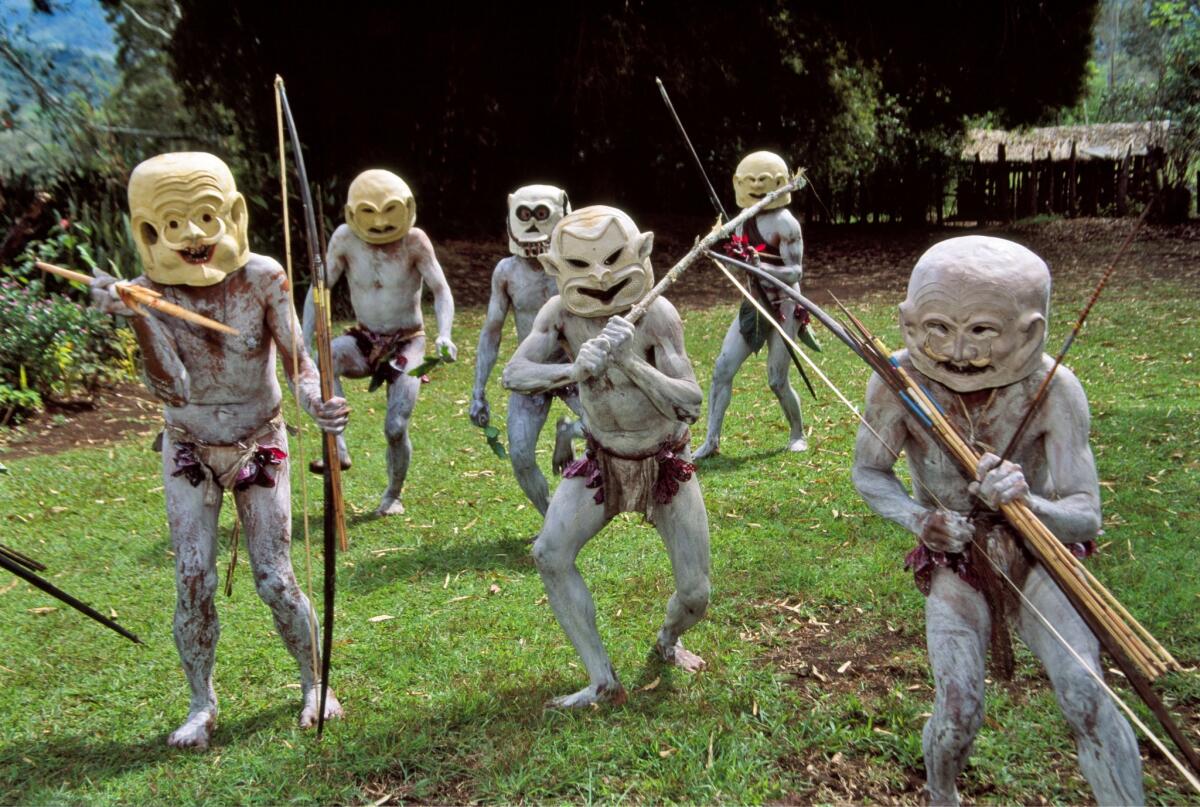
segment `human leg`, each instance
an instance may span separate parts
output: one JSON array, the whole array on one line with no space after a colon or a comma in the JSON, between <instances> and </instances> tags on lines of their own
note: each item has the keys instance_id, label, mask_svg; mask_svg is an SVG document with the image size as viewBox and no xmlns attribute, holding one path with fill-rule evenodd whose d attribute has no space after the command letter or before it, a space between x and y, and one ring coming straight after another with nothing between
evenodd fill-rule
<instances>
[{"instance_id":1,"label":"human leg","mask_svg":"<svg viewBox=\"0 0 1200 807\"><path fill-rule=\"evenodd\" d=\"M252 486L234 494L246 537L249 559L258 595L271 610L276 629L299 668L304 707L300 716L300 726L308 727L316 724L319 669L319 628L316 615L309 601L299 588L291 563L291 519L289 465L286 460L275 468L275 488ZM328 692L325 719L341 717L342 711L333 692ZM286 433L281 425L273 440L276 445L287 446Z\"/></svg>"},{"instance_id":2,"label":"human leg","mask_svg":"<svg viewBox=\"0 0 1200 807\"><path fill-rule=\"evenodd\" d=\"M509 397L506 421L511 463L518 483L525 494L544 517L549 504L549 490L547 481L537 464L536 453L537 440L549 412L551 398L546 395L526 395L513 392Z\"/></svg>"},{"instance_id":3,"label":"human leg","mask_svg":"<svg viewBox=\"0 0 1200 807\"><path fill-rule=\"evenodd\" d=\"M706 665L702 658L684 648L680 637L705 615L710 597L710 556L708 520L698 480L694 478L682 483L679 491L669 504L660 507L656 515L656 527L665 544L672 566L676 588L668 602L665 619L656 640L656 651L663 660L689 672L696 672Z\"/></svg>"},{"instance_id":4,"label":"human leg","mask_svg":"<svg viewBox=\"0 0 1200 807\"><path fill-rule=\"evenodd\" d=\"M931 592L926 600L926 630L928 653L935 683L935 700L932 715L923 729L923 747L927 779L927 792L932 805L956 805L960 802L955 781L967 761L973 741L984 717L984 693L985 665L990 627L990 613L983 596L948 569L940 567L934 570Z\"/></svg>"},{"instance_id":5,"label":"human leg","mask_svg":"<svg viewBox=\"0 0 1200 807\"><path fill-rule=\"evenodd\" d=\"M768 353L767 362L769 387L778 400L788 422L790 431L787 450L795 452L807 450L807 442L805 438L800 400L795 390L791 385L789 376L792 364L787 345L778 332L772 330L767 339ZM797 333L797 324L794 311L790 311L782 324L784 329L794 341Z\"/></svg>"},{"instance_id":6,"label":"human leg","mask_svg":"<svg viewBox=\"0 0 1200 807\"><path fill-rule=\"evenodd\" d=\"M550 502L542 529L533 547L533 556L555 616L580 656L589 675L589 685L576 693L556 698L547 705L563 708L579 707L605 701L623 702L625 694L598 633L593 599L576 565L576 559L581 549L605 524L604 507L594 502L593 491L585 488L583 477L563 479Z\"/></svg>"},{"instance_id":7,"label":"human leg","mask_svg":"<svg viewBox=\"0 0 1200 807\"><path fill-rule=\"evenodd\" d=\"M369 374L369 369L353 337L346 335L335 338L332 342L332 351L334 368L333 387L335 396L344 397L341 377L362 378ZM343 432L336 435L336 441L340 464L343 470L349 469L352 463ZM323 457L319 457L309 462L309 468L313 473L322 474L324 467Z\"/></svg>"},{"instance_id":8,"label":"human leg","mask_svg":"<svg viewBox=\"0 0 1200 807\"><path fill-rule=\"evenodd\" d=\"M393 382L389 383L387 388L388 402L384 429L387 442L387 460L389 483L376 512L380 516L403 514L404 509L401 499L402 490L410 465L412 446L409 427L420 387L420 380L404 372ZM414 339L405 349L403 355L409 367L416 367L422 359L424 348L424 339Z\"/></svg>"},{"instance_id":9,"label":"human leg","mask_svg":"<svg viewBox=\"0 0 1200 807\"><path fill-rule=\"evenodd\" d=\"M697 460L717 454L719 450L720 435L726 411L731 401L733 380L738 370L752 352L741 333L739 320L736 315L724 338L721 349L715 364L708 397L708 416L705 440L694 455Z\"/></svg>"},{"instance_id":10,"label":"human leg","mask_svg":"<svg viewBox=\"0 0 1200 807\"><path fill-rule=\"evenodd\" d=\"M204 501L204 485L194 487L184 476L174 477L174 448L168 441L163 450L163 475L167 514L176 568L176 606L173 625L173 636L190 691L189 716L168 738L168 744L175 747L207 748L218 712L217 701L212 679L216 646L220 630L215 604L215 594L218 582L216 567L217 536L220 502L208 503Z\"/></svg>"},{"instance_id":11,"label":"human leg","mask_svg":"<svg viewBox=\"0 0 1200 807\"><path fill-rule=\"evenodd\" d=\"M1019 635L1044 664L1061 710L1074 734L1080 767L1100 805L1144 805L1140 754L1133 730L1088 669L1102 677L1098 640L1042 566L1038 565L1031 570L1024 587L1024 595L1051 623L1060 635L1086 663L1087 669L1050 631L1023 602L1016 621Z\"/></svg>"}]
</instances>

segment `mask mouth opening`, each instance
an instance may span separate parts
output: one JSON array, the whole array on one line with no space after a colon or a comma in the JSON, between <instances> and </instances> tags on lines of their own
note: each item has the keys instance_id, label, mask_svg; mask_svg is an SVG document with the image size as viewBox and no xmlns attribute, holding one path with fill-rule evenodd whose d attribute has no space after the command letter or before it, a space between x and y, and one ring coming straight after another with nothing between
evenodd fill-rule
<instances>
[{"instance_id":1,"label":"mask mouth opening","mask_svg":"<svg viewBox=\"0 0 1200 807\"><path fill-rule=\"evenodd\" d=\"M395 231L398 227L389 224L383 227L369 227L367 231L374 235L383 235Z\"/></svg>"},{"instance_id":2,"label":"mask mouth opening","mask_svg":"<svg viewBox=\"0 0 1200 807\"><path fill-rule=\"evenodd\" d=\"M938 363L941 368L947 371L958 375L971 376L975 376L983 374L991 370L992 368L989 362L978 365L971 363L966 363L960 364L950 361L940 361Z\"/></svg>"},{"instance_id":3,"label":"mask mouth opening","mask_svg":"<svg viewBox=\"0 0 1200 807\"><path fill-rule=\"evenodd\" d=\"M626 277L625 279L607 289L602 290L589 288L580 288L577 290L579 294L595 299L606 304L611 303L615 298L631 281L632 277Z\"/></svg>"},{"instance_id":4,"label":"mask mouth opening","mask_svg":"<svg viewBox=\"0 0 1200 807\"><path fill-rule=\"evenodd\" d=\"M186 263L193 265L201 265L211 261L215 252L216 244L204 245L176 250L176 251Z\"/></svg>"}]
</instances>

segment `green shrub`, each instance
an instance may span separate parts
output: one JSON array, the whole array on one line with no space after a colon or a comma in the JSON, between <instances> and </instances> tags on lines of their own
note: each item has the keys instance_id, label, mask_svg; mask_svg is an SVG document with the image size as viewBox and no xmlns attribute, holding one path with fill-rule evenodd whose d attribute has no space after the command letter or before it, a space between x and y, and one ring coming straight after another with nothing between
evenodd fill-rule
<instances>
[{"instance_id":1,"label":"green shrub","mask_svg":"<svg viewBox=\"0 0 1200 807\"><path fill-rule=\"evenodd\" d=\"M109 315L58 295L47 295L42 280L24 278L3 270L6 276L0 277L0 417L11 407L10 417L18 417L40 408L41 402L87 399L94 397L100 385L131 376L133 368L133 338L127 329L118 329Z\"/></svg>"}]
</instances>

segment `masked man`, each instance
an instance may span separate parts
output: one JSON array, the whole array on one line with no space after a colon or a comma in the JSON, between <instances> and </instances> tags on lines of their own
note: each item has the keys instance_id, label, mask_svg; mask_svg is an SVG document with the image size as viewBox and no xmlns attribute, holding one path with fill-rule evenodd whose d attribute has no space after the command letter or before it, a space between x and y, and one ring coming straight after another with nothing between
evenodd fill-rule
<instances>
[{"instance_id":1,"label":"masked man","mask_svg":"<svg viewBox=\"0 0 1200 807\"><path fill-rule=\"evenodd\" d=\"M709 535L704 503L688 457L688 425L698 417L702 395L685 352L681 320L666 298L656 298L635 326L621 316L646 295L654 283L650 257L653 233L639 231L628 215L611 207L591 206L568 214L553 228L548 253L538 256L546 272L556 279L560 294L546 303L503 373L506 388L534 395L571 383L578 384L588 445L586 457L568 466L551 502L532 552L555 615L582 659L591 681L583 690L552 700L555 707L580 707L600 702L622 702L626 697L597 631L593 601L574 561L582 548L618 512L639 512L656 527L666 545L677 585L655 644L660 659L691 672L703 668L703 659L684 649L679 637L705 615L709 596ZM574 362L560 359L564 346Z\"/></svg>"},{"instance_id":2,"label":"masked man","mask_svg":"<svg viewBox=\"0 0 1200 807\"><path fill-rule=\"evenodd\" d=\"M224 491L232 491L238 517L244 529L257 592L272 612L277 630L299 666L304 703L299 723L306 727L317 723L319 684L315 658L316 617L296 582L290 559L291 510L287 446L275 360L277 351L304 408L324 431L341 432L349 412L342 398L321 402L318 373L304 349L286 275L276 260L249 252L246 205L227 166L212 154L172 153L151 158L134 168L128 187L131 227L145 273L132 282L162 294L163 299L235 328L239 334L228 335L126 305L110 277L94 285L94 299L107 312L129 316L144 358L147 384L164 403L163 476L168 520L176 566L177 599L173 634L192 696L187 720L167 738L171 746L207 748L219 712L212 678L219 627L215 608L217 531ZM341 716L342 709L330 691L325 718Z\"/></svg>"},{"instance_id":3,"label":"masked man","mask_svg":"<svg viewBox=\"0 0 1200 807\"><path fill-rule=\"evenodd\" d=\"M404 513L401 496L412 453L409 426L421 381L407 372L422 364L426 343L421 306L422 285L427 283L432 293L438 329L436 351L443 359L453 361L458 353L451 338L454 310L453 298L428 236L414 225L416 213L415 201L405 181L389 171L374 169L361 173L349 186L344 223L336 229L329 241L326 258L327 285L331 288L345 275L358 324L332 342L336 393L342 395L340 377L371 378L370 391L387 384L387 413L384 425L389 483L376 512L382 516ZM311 288L304 304L304 331L307 343L316 325ZM343 469L352 463L343 436L338 436L338 453ZM312 469L318 473L322 466L318 460Z\"/></svg>"},{"instance_id":4,"label":"masked man","mask_svg":"<svg viewBox=\"0 0 1200 807\"><path fill-rule=\"evenodd\" d=\"M513 313L518 338L521 342L529 335L535 318L545 303L558 292L554 278L542 269L537 257L545 252L554 226L570 208L566 191L547 185L530 185L518 189L508 197L508 239L511 255L497 263L492 276L491 295L477 350L475 381L469 416L475 425L485 427L489 424L490 410L486 395L487 381L497 360L504 322L510 309ZM575 412L580 412L577 388L571 386L550 392L526 395L515 392L510 394L506 422L512 466L519 485L543 516L549 504L549 488L535 458L536 441L547 418L552 398L557 394ZM552 467L559 474L573 458L571 439L581 433L580 422L563 417L558 421ZM553 363L567 362L566 355L553 356Z\"/></svg>"},{"instance_id":5,"label":"masked man","mask_svg":"<svg viewBox=\"0 0 1200 807\"><path fill-rule=\"evenodd\" d=\"M1013 628L1044 665L1064 715L1075 735L1080 767L1100 804L1143 804L1140 757L1133 732L1100 687L1024 603L1028 600L1097 673L1101 673L1098 641L1044 569L1025 550L998 511L999 505L1021 499L1077 555L1087 554L1101 527L1098 479L1089 442L1089 407L1079 380L1065 367L1058 368L1043 402L1009 462L996 456L1008 443L1054 361L1044 354L1051 278L1044 262L1023 246L995 237L970 236L946 240L927 251L915 265L899 315L907 349L895 357L926 389L957 429L982 453L976 481L966 479L876 375L868 385L865 419L879 434L859 428L853 476L856 486L872 509L913 533L920 543L907 559L926 598L926 636L936 689L933 713L922 733L928 793L933 804L958 804L955 779L965 764L984 715L985 660L993 621L1000 620L1000 639L1007 643L1006 613L1011 613ZM1021 588L1023 599L1006 590L989 591L990 566L984 552ZM894 456L883 444L905 453L914 488L911 497L893 472ZM965 517L977 502L983 504L983 514L972 521Z\"/></svg>"},{"instance_id":6,"label":"masked man","mask_svg":"<svg viewBox=\"0 0 1200 807\"><path fill-rule=\"evenodd\" d=\"M724 417L731 400L734 376L749 356L767 344L768 385L778 400L789 423L788 451L800 452L807 449L799 399L789 380L790 358L785 342L770 324L761 320L761 315L749 302L745 302L726 334L713 371L708 402L707 436L695 456L700 459L717 454ZM802 273L803 243L800 224L786 207L792 199L789 193L783 195L764 210L738 228L736 235L751 250L758 250L760 267L798 290ZM761 151L748 155L739 163L733 178L736 203L742 209L752 207L766 195L784 185L791 178L785 161L773 153ZM768 310L775 312L785 330L795 339L800 324L797 306L774 287L764 283L766 299L761 301Z\"/></svg>"}]
</instances>

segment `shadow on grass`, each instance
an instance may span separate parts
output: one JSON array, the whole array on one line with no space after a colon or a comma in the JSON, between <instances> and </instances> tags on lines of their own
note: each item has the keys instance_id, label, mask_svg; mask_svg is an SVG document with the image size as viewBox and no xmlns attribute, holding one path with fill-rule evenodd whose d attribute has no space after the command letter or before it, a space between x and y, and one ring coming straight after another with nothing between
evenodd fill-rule
<instances>
[{"instance_id":1,"label":"shadow on grass","mask_svg":"<svg viewBox=\"0 0 1200 807\"><path fill-rule=\"evenodd\" d=\"M87 789L93 783L115 778L173 759L195 754L219 753L223 747L237 745L259 732L275 730L283 716L294 711L294 704L282 704L236 721L219 721L208 752L171 748L166 745L167 733L160 733L133 744L101 739L93 735L52 735L40 743L0 745L0 802L7 804L23 804L44 800L47 795L67 789Z\"/></svg>"},{"instance_id":2,"label":"shadow on grass","mask_svg":"<svg viewBox=\"0 0 1200 807\"><path fill-rule=\"evenodd\" d=\"M429 574L458 573L464 571L485 571L499 569L529 572L534 569L529 541L523 538L503 537L497 539L467 540L459 538L429 543L384 554L374 554L368 558L357 559L352 573L346 575L341 585L348 589L365 592L389 585L415 574Z\"/></svg>"},{"instance_id":3,"label":"shadow on grass","mask_svg":"<svg viewBox=\"0 0 1200 807\"><path fill-rule=\"evenodd\" d=\"M700 474L720 473L735 471L748 463L755 463L787 453L785 448L771 449L744 455L731 456L722 452L695 462Z\"/></svg>"}]
</instances>

